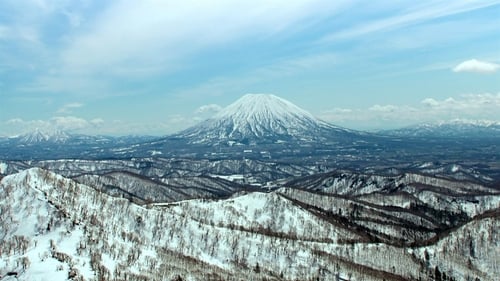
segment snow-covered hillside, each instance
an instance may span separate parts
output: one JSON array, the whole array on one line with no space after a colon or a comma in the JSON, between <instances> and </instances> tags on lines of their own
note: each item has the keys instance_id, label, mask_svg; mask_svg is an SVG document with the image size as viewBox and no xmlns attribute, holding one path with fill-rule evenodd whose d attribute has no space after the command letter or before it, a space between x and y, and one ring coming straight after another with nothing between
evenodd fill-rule
<instances>
[{"instance_id":1,"label":"snow-covered hillside","mask_svg":"<svg viewBox=\"0 0 500 281\"><path fill-rule=\"evenodd\" d=\"M161 204L137 205L125 199L111 196L37 167L3 178L0 183L0 279L5 280L250 280L410 280L424 279L438 280L436 273L458 280L474 279L495 280L498 272L497 251L500 241L498 234L500 223L497 206L456 229L450 229L441 237L424 245L412 247L403 247L382 242L371 242L370 232L363 232L365 228L347 223L328 210L338 211L338 205L324 204L305 193L296 193L291 189L268 193L239 194L225 200L194 200ZM353 217L361 221L371 222L377 217L364 217L369 214L375 215L378 207L350 198L345 210L354 209ZM471 262L463 258L463 248L452 245L468 245ZM387 214L396 212L397 208L387 208ZM411 222L411 213L401 217ZM428 224L436 223L430 218Z\"/></svg>"}]
</instances>

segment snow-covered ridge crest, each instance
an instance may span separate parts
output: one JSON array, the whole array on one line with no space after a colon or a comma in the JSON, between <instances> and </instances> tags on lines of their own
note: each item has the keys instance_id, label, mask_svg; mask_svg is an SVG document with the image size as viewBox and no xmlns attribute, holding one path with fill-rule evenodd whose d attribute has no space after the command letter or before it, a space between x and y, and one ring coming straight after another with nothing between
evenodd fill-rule
<instances>
[{"instance_id":1,"label":"snow-covered ridge crest","mask_svg":"<svg viewBox=\"0 0 500 281\"><path fill-rule=\"evenodd\" d=\"M48 276L53 280L88 280L179 280L178 276L185 280L309 280L315 279L328 280L414 280L434 274L436 268L457 280L465 280L466 275L492 281L497 270L499 216L493 216L473 221L450 233L443 243L405 248L382 243L366 243L361 232L336 220L330 221L341 205L344 213L358 205L344 198L314 194L304 197L304 191L290 189L267 193L251 193L223 200L193 200L174 203L139 206L122 198L112 197L87 186L45 170L34 168L3 178L0 182L0 268L0 276L17 275L7 280L42 280ZM351 215L371 224L372 209L356 208L360 213ZM301 198L307 200L302 202L314 208L303 208L296 200ZM392 224L375 228L393 232ZM381 209L384 215L394 211ZM318 210L330 211L326 216ZM427 271L425 261L432 266ZM406 221L412 214L402 217ZM396 233L405 233L396 228Z\"/></svg>"}]
</instances>

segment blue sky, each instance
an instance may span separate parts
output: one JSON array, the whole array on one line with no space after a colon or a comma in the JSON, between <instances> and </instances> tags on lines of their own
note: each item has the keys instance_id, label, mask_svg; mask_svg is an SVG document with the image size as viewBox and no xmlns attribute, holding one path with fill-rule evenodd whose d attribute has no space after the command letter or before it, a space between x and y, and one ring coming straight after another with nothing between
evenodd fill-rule
<instances>
[{"instance_id":1,"label":"blue sky","mask_svg":"<svg viewBox=\"0 0 500 281\"><path fill-rule=\"evenodd\" d=\"M34 129L60 129L75 133L124 135L131 134L165 135L182 129L208 117L246 93L270 93L289 100L325 121L350 128L368 130L394 128L424 122L434 122L456 119L500 121L500 1L331 1L327 0L261 1L191 1L130 0L114 1L88 0L1 0L0 8L0 137L21 134Z\"/></svg>"}]
</instances>

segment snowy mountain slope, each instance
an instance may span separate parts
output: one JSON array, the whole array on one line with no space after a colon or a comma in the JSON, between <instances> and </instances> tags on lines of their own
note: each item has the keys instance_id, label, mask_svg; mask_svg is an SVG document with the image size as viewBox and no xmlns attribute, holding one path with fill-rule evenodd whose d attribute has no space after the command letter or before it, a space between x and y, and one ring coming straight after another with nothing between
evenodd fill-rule
<instances>
[{"instance_id":1,"label":"snowy mountain slope","mask_svg":"<svg viewBox=\"0 0 500 281\"><path fill-rule=\"evenodd\" d=\"M318 119L306 111L288 101L273 95L259 94L247 94L232 104L226 107L212 118L179 133L176 137L186 138L192 143L208 143L222 141L231 141L237 143L260 140L264 142L267 138L267 142L285 142L291 139L307 141L344 134L354 135L354 131L334 126Z\"/></svg>"},{"instance_id":2,"label":"snowy mountain slope","mask_svg":"<svg viewBox=\"0 0 500 281\"><path fill-rule=\"evenodd\" d=\"M358 201L383 206L395 206L407 209L415 209L415 212L421 216L427 216L429 211L442 213L435 220L451 217L460 218L459 214L471 218L493 209L500 207L500 190L496 187L489 187L474 183L439 178L431 176L409 173L396 176L386 176L331 172L319 174L293 180L285 184L285 186L337 196L344 196L350 198L354 198Z\"/></svg>"},{"instance_id":3,"label":"snowy mountain slope","mask_svg":"<svg viewBox=\"0 0 500 281\"><path fill-rule=\"evenodd\" d=\"M1 184L2 192L1 211L9 221L2 221L0 232L3 241L1 254L0 277L9 273L18 275L18 280L43 280L48 276L53 280L67 280L70 275L75 274L81 280L142 280L154 278L160 280L173 280L178 274L189 274L197 276L196 280L204 280L199 275L210 276L231 276L232 274L214 265L212 259L207 265L201 260L194 260L198 252L194 252L187 256L178 250L183 248L191 239L181 230L189 224L188 230L192 228L191 223L176 215L157 209L149 210L130 203L126 200L110 197L85 186L40 169L32 169L3 179ZM174 233L181 236L173 239ZM189 251L200 251L193 248Z\"/></svg>"},{"instance_id":4,"label":"snowy mountain slope","mask_svg":"<svg viewBox=\"0 0 500 281\"><path fill-rule=\"evenodd\" d=\"M286 198L300 202L301 206L318 214L327 217L332 223L340 225L357 233L363 237L362 241L373 242L382 242L398 246L405 245L427 245L451 229L460 226L481 215L500 208L500 193L490 195L458 197L446 196L426 191L421 192L415 191L411 192L397 191L388 193L382 190L357 196L349 196L332 194L316 193L299 189L281 188L277 192Z\"/></svg>"},{"instance_id":5,"label":"snowy mountain slope","mask_svg":"<svg viewBox=\"0 0 500 281\"><path fill-rule=\"evenodd\" d=\"M445 262L437 255L426 265L427 258L418 254L423 248L402 248L383 243L366 243L357 239L360 229L353 230L331 223L328 218L293 200L287 199L278 193L254 193L219 201L205 201L195 200L176 203L139 206L126 200L109 196L92 188L35 167L17 174L4 177L0 184L0 239L0 276L17 275L18 280L43 280L47 275L53 280L64 280L74 275L83 280L172 280L178 277L188 280L307 280L313 279L328 280L348 279L353 280L412 280L433 278L435 267L446 268L454 259ZM476 260L460 272L446 271L447 276L460 280L461 276L479 277L483 280L495 280L495 264L482 259L491 257L498 242L494 233L499 221L495 216L476 218L475 225L486 231L491 238L478 240L470 245L473 253L490 253L474 255ZM447 256L454 257L462 253L459 248L446 248ZM425 249L436 252L443 249L441 244L429 244ZM354 237L352 241L344 241L345 236ZM449 239L455 239L456 230Z\"/></svg>"},{"instance_id":6,"label":"snowy mountain slope","mask_svg":"<svg viewBox=\"0 0 500 281\"><path fill-rule=\"evenodd\" d=\"M469 120L458 119L447 122L429 123L424 123L399 129L382 131L380 133L393 136L414 137L479 137L477 138L486 137L500 137L500 122L496 121L482 120Z\"/></svg>"},{"instance_id":7,"label":"snowy mountain slope","mask_svg":"<svg viewBox=\"0 0 500 281\"><path fill-rule=\"evenodd\" d=\"M500 273L500 213L497 212L489 217L473 221L455 230L435 244L431 246L416 249L415 253L428 262L431 267L437 268L448 276L452 273L460 279L465 280L472 279L470 268L477 268L471 272L481 280L493 280L494 276L490 275Z\"/></svg>"},{"instance_id":8,"label":"snowy mountain slope","mask_svg":"<svg viewBox=\"0 0 500 281\"><path fill-rule=\"evenodd\" d=\"M286 186L323 192L324 193L357 196L374 192L387 192L406 191L413 186L423 186L428 188L433 187L438 192L451 195L462 195L473 194L482 195L495 194L500 191L496 188L485 186L475 182L450 179L439 177L436 175L430 175L407 172L401 172L394 175L386 175L357 173L350 171L334 171L325 173L317 173L309 176L296 178L286 183Z\"/></svg>"},{"instance_id":9,"label":"snowy mountain slope","mask_svg":"<svg viewBox=\"0 0 500 281\"><path fill-rule=\"evenodd\" d=\"M237 192L250 189L249 187L222 179L205 176L191 177L187 176L183 177L173 177L158 179L152 179L134 173L115 171L101 175L85 174L73 178L79 182L93 187L98 190L114 196L127 198L139 204L172 202L198 198L221 198L228 197Z\"/></svg>"},{"instance_id":10,"label":"snowy mountain slope","mask_svg":"<svg viewBox=\"0 0 500 281\"><path fill-rule=\"evenodd\" d=\"M183 202L175 205L172 210L179 213L190 212L194 220L223 227L256 233L263 232L268 235L282 237L292 237L296 239L304 241L333 242L345 241L349 239L357 240L362 238L361 237L341 227L337 227L322 220L320 220L313 214L296 206L290 201L276 193L264 193L256 192L221 201L202 201L196 200ZM210 221L206 220L210 217Z\"/></svg>"},{"instance_id":11,"label":"snowy mountain slope","mask_svg":"<svg viewBox=\"0 0 500 281\"><path fill-rule=\"evenodd\" d=\"M56 143L63 143L72 137L67 133L61 130L47 131L43 131L39 129L35 130L25 134L18 137L18 142L25 144L31 144L51 142Z\"/></svg>"}]
</instances>

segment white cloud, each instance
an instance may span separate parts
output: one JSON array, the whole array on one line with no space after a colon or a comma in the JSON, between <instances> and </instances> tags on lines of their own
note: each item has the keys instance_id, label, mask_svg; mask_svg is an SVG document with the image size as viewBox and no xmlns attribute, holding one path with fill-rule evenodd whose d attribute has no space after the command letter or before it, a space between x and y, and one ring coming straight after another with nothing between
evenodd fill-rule
<instances>
[{"instance_id":1,"label":"white cloud","mask_svg":"<svg viewBox=\"0 0 500 281\"><path fill-rule=\"evenodd\" d=\"M82 118L71 116L57 116L59 117L54 117L50 119L50 122L52 126L58 129L66 131L70 131L79 130L87 128L91 126L90 122Z\"/></svg>"},{"instance_id":2,"label":"white cloud","mask_svg":"<svg viewBox=\"0 0 500 281\"><path fill-rule=\"evenodd\" d=\"M395 112L398 108L397 106L391 105L380 105L376 104L369 108L370 111L381 112Z\"/></svg>"},{"instance_id":3,"label":"white cloud","mask_svg":"<svg viewBox=\"0 0 500 281\"><path fill-rule=\"evenodd\" d=\"M487 62L474 59L473 59L462 62L453 68L453 72L464 72L485 73L483 74L493 73L500 69L500 65L495 63Z\"/></svg>"},{"instance_id":4,"label":"white cloud","mask_svg":"<svg viewBox=\"0 0 500 281\"><path fill-rule=\"evenodd\" d=\"M222 107L216 104L206 104L208 105L203 105L198 108L195 112L197 114L213 114L219 112L222 108Z\"/></svg>"},{"instance_id":5,"label":"white cloud","mask_svg":"<svg viewBox=\"0 0 500 281\"><path fill-rule=\"evenodd\" d=\"M344 108L340 108L335 108L330 109L322 111L318 115L318 117L323 120L338 124L343 124L344 122L348 122L353 120L354 114L353 114L355 110L354 109Z\"/></svg>"},{"instance_id":6,"label":"white cloud","mask_svg":"<svg viewBox=\"0 0 500 281\"><path fill-rule=\"evenodd\" d=\"M326 111L324 111L325 113L338 114L343 114L350 113L354 110L347 108L334 108Z\"/></svg>"},{"instance_id":7,"label":"white cloud","mask_svg":"<svg viewBox=\"0 0 500 281\"><path fill-rule=\"evenodd\" d=\"M365 129L384 128L395 128L418 123L429 122L434 122L440 120L469 119L467 120L489 120L500 121L500 93L496 94L485 93L483 94L471 94L454 97L450 97L443 99L427 98L423 99L419 105L381 105L377 104L365 109L361 108L343 109L335 108L331 110L326 110L320 113L319 117L327 121L340 125L355 128Z\"/></svg>"},{"instance_id":8,"label":"white cloud","mask_svg":"<svg viewBox=\"0 0 500 281\"><path fill-rule=\"evenodd\" d=\"M80 103L69 103L64 105L56 111L58 112L56 113L71 113L73 109L79 108L84 106L84 104Z\"/></svg>"},{"instance_id":9,"label":"white cloud","mask_svg":"<svg viewBox=\"0 0 500 281\"><path fill-rule=\"evenodd\" d=\"M7 126L8 131L13 131L15 135L27 132L27 131L31 131L37 128L42 129L49 129L50 127L50 123L49 121L41 120L24 120L21 118L14 118L9 120L8 120L4 123L9 126Z\"/></svg>"},{"instance_id":10,"label":"white cloud","mask_svg":"<svg viewBox=\"0 0 500 281\"><path fill-rule=\"evenodd\" d=\"M6 121L6 124L13 125L23 124L24 120L20 118L12 118L14 119L10 119Z\"/></svg>"},{"instance_id":11,"label":"white cloud","mask_svg":"<svg viewBox=\"0 0 500 281\"><path fill-rule=\"evenodd\" d=\"M423 100L422 99L421 103L426 106L431 107L435 107L439 105L439 102L432 98L427 98Z\"/></svg>"},{"instance_id":12,"label":"white cloud","mask_svg":"<svg viewBox=\"0 0 500 281\"><path fill-rule=\"evenodd\" d=\"M481 113L496 113L497 117L500 117L500 93L496 94L485 93L483 94L473 94L463 95L458 98L449 97L443 100L437 100L430 98L425 99L421 102L428 110L448 112L453 111L462 111L465 113L470 113L474 112Z\"/></svg>"},{"instance_id":13,"label":"white cloud","mask_svg":"<svg viewBox=\"0 0 500 281\"><path fill-rule=\"evenodd\" d=\"M105 121L101 118L95 118L91 120L90 119L90 123L95 126L98 127L103 125Z\"/></svg>"},{"instance_id":14,"label":"white cloud","mask_svg":"<svg viewBox=\"0 0 500 281\"><path fill-rule=\"evenodd\" d=\"M208 105L203 105L196 109L194 113L195 113L194 116L190 117L183 117L179 116L179 118L183 118L185 120L182 122L188 126L193 125L204 120L208 119L212 117L218 112L223 109L222 108L222 107L216 104L206 104ZM186 128L184 127L185 128L180 128L182 129Z\"/></svg>"},{"instance_id":15,"label":"white cloud","mask_svg":"<svg viewBox=\"0 0 500 281\"><path fill-rule=\"evenodd\" d=\"M71 133L78 133L92 135L129 135L133 134L146 135L163 135L173 133L195 124L200 121L195 116L177 115L167 116L165 121L160 122L142 121L116 120L106 121L101 118L86 119L74 116L57 116L44 120L25 120L21 118L14 118L0 123L0 130L4 136L12 136L21 135L35 130L36 129L49 132L59 130Z\"/></svg>"}]
</instances>

